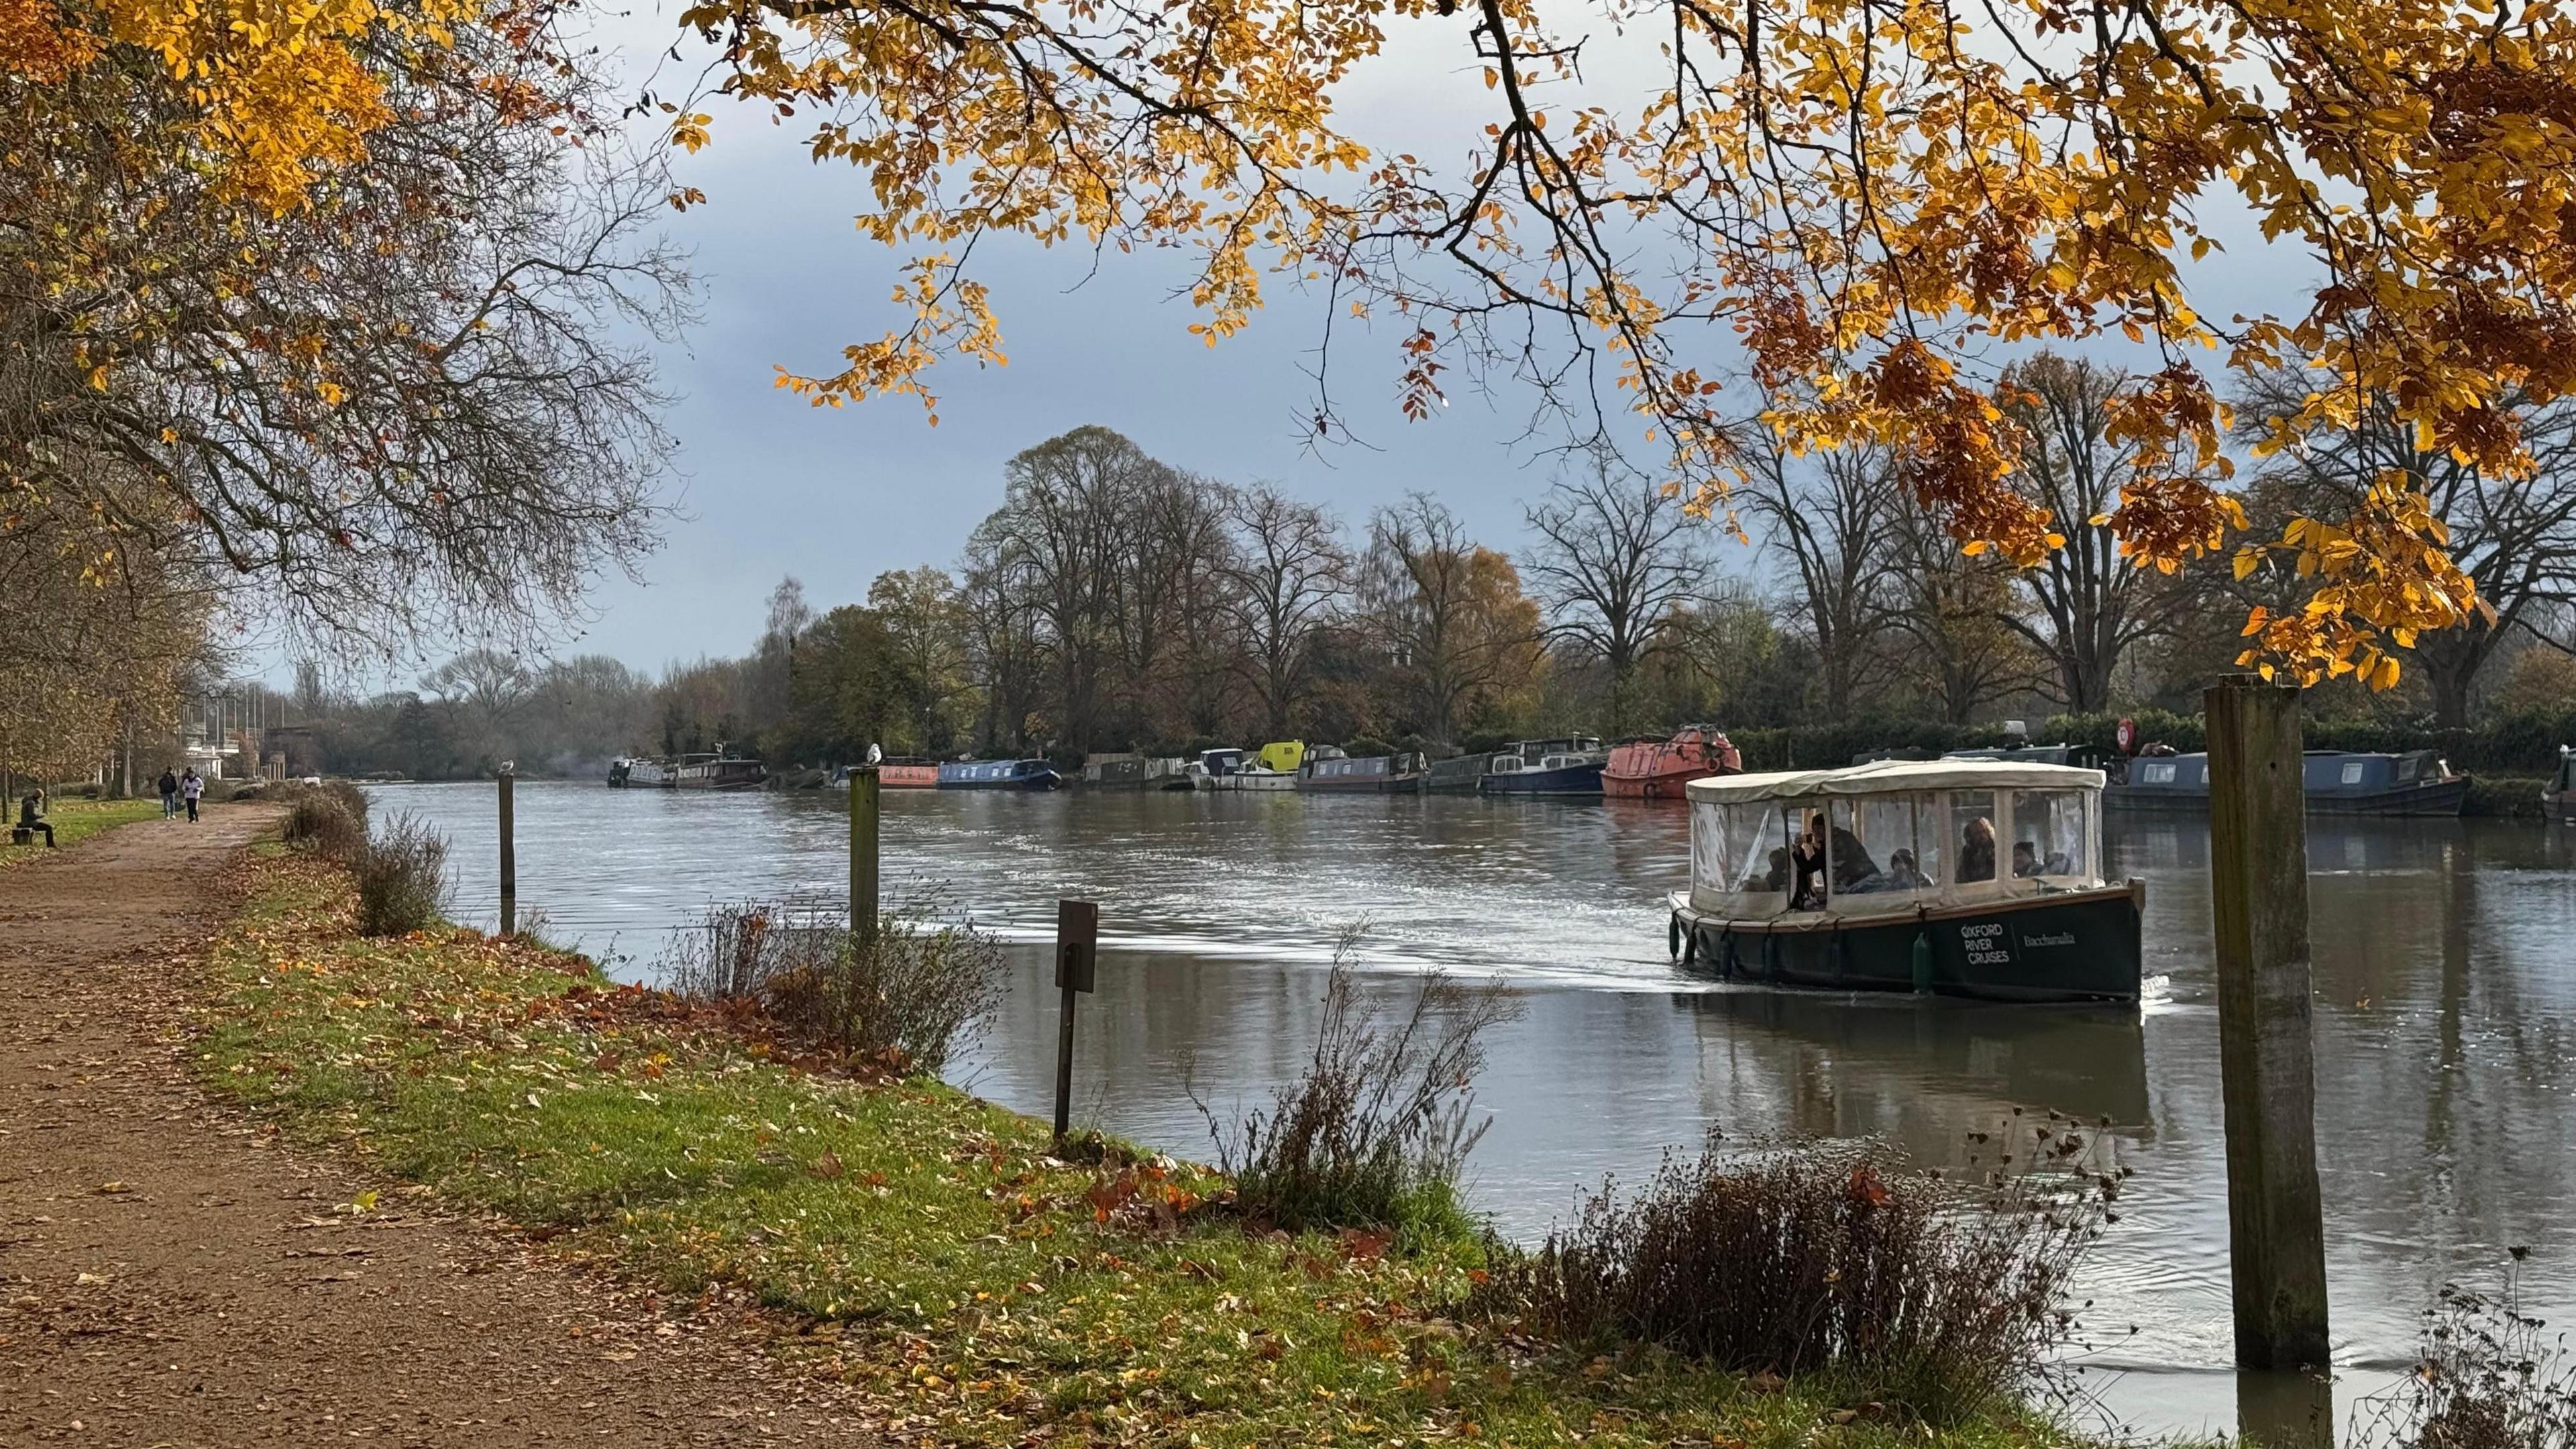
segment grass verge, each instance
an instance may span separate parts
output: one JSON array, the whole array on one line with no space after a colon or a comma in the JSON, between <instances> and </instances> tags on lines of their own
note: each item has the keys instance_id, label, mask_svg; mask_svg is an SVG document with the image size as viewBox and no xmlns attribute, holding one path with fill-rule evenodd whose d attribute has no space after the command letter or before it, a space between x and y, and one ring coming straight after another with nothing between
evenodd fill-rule
<instances>
[{"instance_id":1,"label":"grass verge","mask_svg":"<svg viewBox=\"0 0 2576 1449\"><path fill-rule=\"evenodd\" d=\"M57 846L66 848L115 827L159 817L159 800L92 800L76 799L49 799L45 818L55 827ZM7 833L0 830L0 871L45 856L46 850L41 834L26 846L10 845ZM17 802L9 801L5 824L17 820Z\"/></svg>"},{"instance_id":2,"label":"grass verge","mask_svg":"<svg viewBox=\"0 0 2576 1449\"><path fill-rule=\"evenodd\" d=\"M1455 1313L1482 1267L1474 1243L1438 1241L1408 1253L1382 1234L1261 1232L1202 1206L1228 1189L1204 1169L1112 1151L1093 1164L1054 1159L1043 1126L925 1079L873 1083L811 1069L737 1018L603 982L584 959L450 929L375 940L354 933L347 877L325 863L273 854L252 864L244 909L214 950L197 1051L206 1079L300 1139L355 1151L381 1170L506 1217L559 1248L686 1294L740 1289L780 1312L782 1353L871 1386L887 1409L889 1435L910 1442L1362 1445L1466 1441L1534 1445L2029 1449L2077 1442L2043 1419L2003 1413L1935 1432L1842 1400L1829 1385L1733 1375L1648 1347L1567 1351Z\"/></svg>"}]
</instances>

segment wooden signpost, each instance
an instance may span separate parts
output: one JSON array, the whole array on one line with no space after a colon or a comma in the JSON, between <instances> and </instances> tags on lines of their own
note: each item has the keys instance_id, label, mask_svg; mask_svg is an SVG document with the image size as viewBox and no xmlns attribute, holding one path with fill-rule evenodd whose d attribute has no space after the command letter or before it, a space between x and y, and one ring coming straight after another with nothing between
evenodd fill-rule
<instances>
[{"instance_id":1,"label":"wooden signpost","mask_svg":"<svg viewBox=\"0 0 2576 1449\"><path fill-rule=\"evenodd\" d=\"M2330 1363L2321 1199L2315 1152L2311 976L2304 824L2305 803L2299 692L2249 675L2232 675L2205 692L2209 760L2211 869L2237 1363L2255 1369L2323 1368Z\"/></svg>"},{"instance_id":2,"label":"wooden signpost","mask_svg":"<svg viewBox=\"0 0 2576 1449\"><path fill-rule=\"evenodd\" d=\"M1054 1139L1060 1148L1068 1134L1076 994L1094 991L1099 911L1096 902L1060 898L1055 980L1061 994L1061 1008L1054 1127Z\"/></svg>"}]
</instances>

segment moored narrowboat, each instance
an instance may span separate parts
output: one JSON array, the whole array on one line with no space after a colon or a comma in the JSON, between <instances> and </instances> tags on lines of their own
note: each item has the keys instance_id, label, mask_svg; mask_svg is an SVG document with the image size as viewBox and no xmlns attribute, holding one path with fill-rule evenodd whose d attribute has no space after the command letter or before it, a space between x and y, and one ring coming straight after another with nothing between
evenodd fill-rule
<instances>
[{"instance_id":1,"label":"moored narrowboat","mask_svg":"<svg viewBox=\"0 0 2576 1449\"><path fill-rule=\"evenodd\" d=\"M1668 945L1686 968L1730 980L1819 989L1903 991L2015 1002L2136 1001L2141 989L2141 884L2107 882L2099 875L2102 772L2055 765L1944 759L1702 779L1687 787L1691 811L1691 886L1672 895Z\"/></svg>"},{"instance_id":2,"label":"moored narrowboat","mask_svg":"<svg viewBox=\"0 0 2576 1449\"><path fill-rule=\"evenodd\" d=\"M730 791L756 789L766 781L769 772L760 760L728 757L719 754L682 755L670 772L670 784L677 789Z\"/></svg>"},{"instance_id":3,"label":"moored narrowboat","mask_svg":"<svg viewBox=\"0 0 2576 1449\"><path fill-rule=\"evenodd\" d=\"M2458 816L2470 788L2468 777L2453 773L2434 752L2373 753L2309 750L2302 761L2307 812L2394 817ZM2142 755L2128 762L2125 780L2105 788L2105 805L2114 809L2178 812L2206 812L2210 795L2207 754Z\"/></svg>"},{"instance_id":4,"label":"moored narrowboat","mask_svg":"<svg viewBox=\"0 0 2576 1449\"><path fill-rule=\"evenodd\" d=\"M1427 762L1420 787L1425 794L1473 794L1478 791L1481 779L1493 757L1487 753L1472 753Z\"/></svg>"},{"instance_id":5,"label":"moored narrowboat","mask_svg":"<svg viewBox=\"0 0 2576 1449\"><path fill-rule=\"evenodd\" d=\"M1602 772L1608 758L1596 737L1565 737L1553 739L1517 741L1491 756L1478 788L1484 794L1565 797L1598 797L1603 793Z\"/></svg>"},{"instance_id":6,"label":"moored narrowboat","mask_svg":"<svg viewBox=\"0 0 2576 1449\"><path fill-rule=\"evenodd\" d=\"M1418 793L1423 782L1423 759L1417 753L1401 753L1388 756L1320 758L1306 760L1296 787L1301 791L1328 793Z\"/></svg>"},{"instance_id":7,"label":"moored narrowboat","mask_svg":"<svg viewBox=\"0 0 2576 1449\"><path fill-rule=\"evenodd\" d=\"M1303 741L1284 741L1265 744L1249 764L1243 761L1241 751L1229 752L1236 758L1232 768L1222 772L1210 771L1199 787L1221 791L1290 792L1298 787L1302 766L1310 759L1340 758L1343 752L1332 746L1308 747Z\"/></svg>"},{"instance_id":8,"label":"moored narrowboat","mask_svg":"<svg viewBox=\"0 0 2576 1449\"><path fill-rule=\"evenodd\" d=\"M960 761L944 763L937 767L937 789L1051 790L1062 785L1061 777L1053 765L1044 758L998 761Z\"/></svg>"},{"instance_id":9,"label":"moored narrowboat","mask_svg":"<svg viewBox=\"0 0 2576 1449\"><path fill-rule=\"evenodd\" d=\"M1612 749L1601 776L1603 792L1607 797L1682 800L1690 780L1741 772L1741 755L1724 734L1711 725L1686 725L1666 740L1642 739L1628 741Z\"/></svg>"},{"instance_id":10,"label":"moored narrowboat","mask_svg":"<svg viewBox=\"0 0 2576 1449\"><path fill-rule=\"evenodd\" d=\"M2544 814L2549 821L2560 823L2576 823L2576 748L2561 745L2556 769L2541 791Z\"/></svg>"},{"instance_id":11,"label":"moored narrowboat","mask_svg":"<svg viewBox=\"0 0 2576 1449\"><path fill-rule=\"evenodd\" d=\"M664 788L673 784L670 764L666 761L651 757L622 757L612 761L606 783L613 788Z\"/></svg>"}]
</instances>

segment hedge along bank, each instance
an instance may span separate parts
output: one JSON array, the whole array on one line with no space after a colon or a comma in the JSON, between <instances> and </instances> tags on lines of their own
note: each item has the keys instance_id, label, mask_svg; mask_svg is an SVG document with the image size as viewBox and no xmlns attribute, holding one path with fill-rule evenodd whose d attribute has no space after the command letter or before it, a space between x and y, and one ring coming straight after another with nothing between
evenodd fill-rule
<instances>
[{"instance_id":1,"label":"hedge along bank","mask_svg":"<svg viewBox=\"0 0 2576 1449\"><path fill-rule=\"evenodd\" d=\"M1571 1351L1451 1314L1481 1271L1477 1244L1444 1239L1407 1252L1387 1234L1260 1232L1221 1210L1224 1180L1168 1158L1075 1164L1051 1157L1045 1127L929 1080L865 1081L834 1073L746 1023L634 988L611 988L585 959L448 928L384 941L354 935L345 878L324 864L271 855L249 864L244 911L215 945L200 1018L199 1061L209 1082L302 1139L338 1146L458 1203L493 1209L567 1253L659 1282L675 1295L745 1293L779 1313L782 1354L873 1387L901 1439L998 1443L1376 1444L1450 1442L1627 1445L2055 1446L2078 1442L2055 1425L2009 1408L1939 1431L1899 1422L1825 1383L1748 1380L1645 1347Z\"/></svg>"}]
</instances>

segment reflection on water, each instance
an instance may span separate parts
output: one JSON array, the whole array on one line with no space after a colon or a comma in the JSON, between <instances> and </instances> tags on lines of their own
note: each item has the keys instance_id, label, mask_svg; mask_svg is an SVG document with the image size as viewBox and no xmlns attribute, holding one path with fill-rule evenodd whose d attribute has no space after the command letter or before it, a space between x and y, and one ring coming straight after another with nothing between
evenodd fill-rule
<instances>
[{"instance_id":1,"label":"reflection on water","mask_svg":"<svg viewBox=\"0 0 2576 1449\"><path fill-rule=\"evenodd\" d=\"M1473 1164L1472 1197L1509 1232L1537 1235L1607 1175L1634 1182L1711 1131L1881 1136L1925 1162L1964 1167L1966 1135L2050 1110L2098 1125L2097 1161L2135 1169L2088 1282L2089 1378L2120 1418L2142 1430L2233 1431L2242 1422L2284 1438L2333 1421L2313 1382L2231 1376L2219 1074L2211 986L2205 825L2191 820L2111 816L2109 874L2147 880L2147 970L2168 985L2144 1011L2011 1007L1778 993L1683 978L1665 956L1662 899L1687 873L1683 817L1670 808L1424 798L888 792L883 831L890 893L925 895L1012 938L1015 986L994 1029L958 1074L989 1097L1035 1112L1050 1105L1056 1016L1044 944L1059 895L1100 900L1104 942L1097 995L1085 1001L1078 1037L1077 1113L1130 1137L1185 1152L1205 1149L1208 1123L1182 1087L1185 1069L1220 1110L1260 1100L1303 1065L1324 962L1343 923L1367 918L1371 988L1397 997L1423 969L1502 977L1526 989L1527 1015L1498 1033L1480 1095L1496 1119ZM2522 1281L2526 1309L2555 1320L2576 1306L2576 1231L2556 1202L2576 1174L2567 1056L2576 1046L2576 860L2564 835L2505 823L2336 821L2310 822L2319 1156L2327 1201L2334 1332L2348 1402L2408 1361L2418 1314L2446 1279L2495 1286L2509 1245L2533 1247ZM829 794L712 797L527 783L518 789L520 900L630 974L648 974L664 933L711 900L841 893L846 884L845 829ZM391 787L384 802L431 816L455 838L461 917L489 921L494 901L490 786Z\"/></svg>"}]
</instances>

